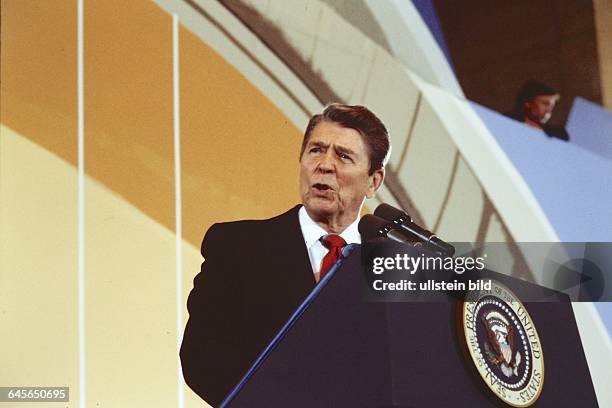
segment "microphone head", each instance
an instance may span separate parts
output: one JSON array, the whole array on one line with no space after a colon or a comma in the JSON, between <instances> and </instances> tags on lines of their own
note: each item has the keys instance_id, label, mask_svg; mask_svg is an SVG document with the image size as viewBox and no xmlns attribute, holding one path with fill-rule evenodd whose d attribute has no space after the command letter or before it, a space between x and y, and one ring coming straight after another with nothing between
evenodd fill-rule
<instances>
[{"instance_id":1,"label":"microphone head","mask_svg":"<svg viewBox=\"0 0 612 408\"><path fill-rule=\"evenodd\" d=\"M374 215L389 221L397 221L401 219L411 221L411 219L409 215L403 211L396 208L386 203L383 203L378 206L374 212Z\"/></svg>"},{"instance_id":2,"label":"microphone head","mask_svg":"<svg viewBox=\"0 0 612 408\"><path fill-rule=\"evenodd\" d=\"M360 219L358 226L358 230L361 235L367 240L382 237L386 237L388 232L390 229L390 222L375 215L367 214Z\"/></svg>"}]
</instances>

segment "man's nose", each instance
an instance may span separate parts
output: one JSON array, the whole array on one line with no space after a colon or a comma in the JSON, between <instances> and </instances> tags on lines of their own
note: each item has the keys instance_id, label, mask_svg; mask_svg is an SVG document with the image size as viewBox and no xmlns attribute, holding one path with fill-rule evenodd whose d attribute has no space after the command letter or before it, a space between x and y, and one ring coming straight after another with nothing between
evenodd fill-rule
<instances>
[{"instance_id":1,"label":"man's nose","mask_svg":"<svg viewBox=\"0 0 612 408\"><path fill-rule=\"evenodd\" d=\"M325 173L333 172L335 168L334 160L333 157L332 153L328 150L325 154L320 157L320 162L319 160L318 169L319 171Z\"/></svg>"}]
</instances>

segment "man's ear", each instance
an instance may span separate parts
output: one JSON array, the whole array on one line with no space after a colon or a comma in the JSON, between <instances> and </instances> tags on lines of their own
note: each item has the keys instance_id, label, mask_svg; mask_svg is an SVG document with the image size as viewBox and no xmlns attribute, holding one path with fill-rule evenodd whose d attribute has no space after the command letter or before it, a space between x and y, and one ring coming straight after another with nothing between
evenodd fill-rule
<instances>
[{"instance_id":1,"label":"man's ear","mask_svg":"<svg viewBox=\"0 0 612 408\"><path fill-rule=\"evenodd\" d=\"M373 174L369 176L369 182L368 191L366 195L367 198L372 198L376 192L380 187L384 181L385 173L384 167L380 169L376 170Z\"/></svg>"}]
</instances>

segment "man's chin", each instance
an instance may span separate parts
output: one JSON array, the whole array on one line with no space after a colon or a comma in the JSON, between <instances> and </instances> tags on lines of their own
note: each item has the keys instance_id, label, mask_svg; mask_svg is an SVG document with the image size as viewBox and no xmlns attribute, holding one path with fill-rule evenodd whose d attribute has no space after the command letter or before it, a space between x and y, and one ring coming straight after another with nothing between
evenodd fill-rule
<instances>
[{"instance_id":1,"label":"man's chin","mask_svg":"<svg viewBox=\"0 0 612 408\"><path fill-rule=\"evenodd\" d=\"M333 201L324 200L320 198L312 198L304 202L304 205L307 211L312 218L316 218L327 217L334 214L338 212L338 208L337 204Z\"/></svg>"}]
</instances>

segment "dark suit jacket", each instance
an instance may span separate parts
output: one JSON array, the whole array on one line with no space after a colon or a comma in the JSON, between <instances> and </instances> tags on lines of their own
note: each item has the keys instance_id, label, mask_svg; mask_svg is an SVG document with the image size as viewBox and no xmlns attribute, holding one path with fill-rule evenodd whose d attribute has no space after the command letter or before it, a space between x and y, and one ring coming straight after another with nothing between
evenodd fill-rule
<instances>
[{"instance_id":1,"label":"dark suit jacket","mask_svg":"<svg viewBox=\"0 0 612 408\"><path fill-rule=\"evenodd\" d=\"M542 125L542 129L548 137L554 137L566 141L570 141L570 136L564 126L550 124L548 123ZM504 113L505 116L523 123L525 120L525 115L521 112L512 111Z\"/></svg>"},{"instance_id":2,"label":"dark suit jacket","mask_svg":"<svg viewBox=\"0 0 612 408\"><path fill-rule=\"evenodd\" d=\"M254 220L214 224L207 232L202 244L202 254L205 260L200 273L194 278L194 287L188 298L187 305L189 314L180 354L185 381L198 395L213 405L218 405L238 382L261 352L316 284L299 223L299 205L281 215L267 220Z\"/></svg>"}]
</instances>

